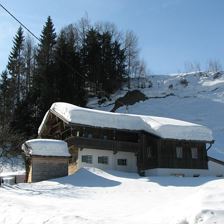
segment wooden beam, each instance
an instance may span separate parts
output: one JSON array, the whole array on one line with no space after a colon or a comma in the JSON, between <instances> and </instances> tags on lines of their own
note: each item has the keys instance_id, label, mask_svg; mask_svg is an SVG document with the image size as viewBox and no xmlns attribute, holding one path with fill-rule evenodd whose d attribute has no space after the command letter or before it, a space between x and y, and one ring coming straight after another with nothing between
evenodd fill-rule
<instances>
[{"instance_id":1,"label":"wooden beam","mask_svg":"<svg viewBox=\"0 0 224 224\"><path fill-rule=\"evenodd\" d=\"M139 143L135 143L116 141L112 140L96 139L92 138L76 137L70 137L64 140L68 143L69 148L71 145L75 145L77 147L88 148L106 150L117 151L134 152L134 153L139 150Z\"/></svg>"}]
</instances>

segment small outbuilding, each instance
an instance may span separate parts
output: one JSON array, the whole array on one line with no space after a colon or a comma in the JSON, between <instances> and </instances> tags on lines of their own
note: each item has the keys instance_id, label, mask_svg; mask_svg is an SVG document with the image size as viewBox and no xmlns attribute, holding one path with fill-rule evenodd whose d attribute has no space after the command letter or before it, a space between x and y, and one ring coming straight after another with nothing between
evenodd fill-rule
<instances>
[{"instance_id":1,"label":"small outbuilding","mask_svg":"<svg viewBox=\"0 0 224 224\"><path fill-rule=\"evenodd\" d=\"M34 139L25 142L22 146L22 148L26 155L26 164L27 178L27 182L36 182L56 178L66 176L68 175L68 163L70 155L67 143L65 141L48 139Z\"/></svg>"}]
</instances>

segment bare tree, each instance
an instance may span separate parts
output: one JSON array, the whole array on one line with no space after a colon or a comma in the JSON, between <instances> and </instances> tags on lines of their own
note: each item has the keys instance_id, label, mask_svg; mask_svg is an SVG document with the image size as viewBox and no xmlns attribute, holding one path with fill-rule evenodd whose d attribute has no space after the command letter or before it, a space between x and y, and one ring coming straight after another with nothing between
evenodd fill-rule
<instances>
[{"instance_id":1,"label":"bare tree","mask_svg":"<svg viewBox=\"0 0 224 224\"><path fill-rule=\"evenodd\" d=\"M222 66L220 62L216 60L209 60L208 65L208 72L217 72L222 70Z\"/></svg>"},{"instance_id":2,"label":"bare tree","mask_svg":"<svg viewBox=\"0 0 224 224\"><path fill-rule=\"evenodd\" d=\"M27 36L27 37L24 44L24 49L23 56L24 54L25 67L23 77L24 80L23 85L24 83L23 89L24 93L22 94L26 97L30 90L31 89L32 83L35 67L35 50L34 43L33 39L29 36Z\"/></svg>"},{"instance_id":3,"label":"bare tree","mask_svg":"<svg viewBox=\"0 0 224 224\"><path fill-rule=\"evenodd\" d=\"M196 73L197 72L201 72L201 66L199 62L195 62L194 64L195 68Z\"/></svg>"},{"instance_id":4,"label":"bare tree","mask_svg":"<svg viewBox=\"0 0 224 224\"><path fill-rule=\"evenodd\" d=\"M199 62L186 62L185 65L185 72L200 72L201 70L201 66Z\"/></svg>"},{"instance_id":5,"label":"bare tree","mask_svg":"<svg viewBox=\"0 0 224 224\"><path fill-rule=\"evenodd\" d=\"M146 75L147 71L146 64L144 60L143 59L139 62L138 81L138 87L145 88L145 80L147 73Z\"/></svg>"},{"instance_id":6,"label":"bare tree","mask_svg":"<svg viewBox=\"0 0 224 224\"><path fill-rule=\"evenodd\" d=\"M127 31L125 37L125 49L127 60L127 65L128 83L128 87L130 90L130 78L133 73L133 72L136 68L136 64L137 65L136 61L138 61L138 56L139 52L138 45L138 40L135 34L131 31Z\"/></svg>"},{"instance_id":7,"label":"bare tree","mask_svg":"<svg viewBox=\"0 0 224 224\"><path fill-rule=\"evenodd\" d=\"M95 25L96 29L100 32L105 33L107 32L110 33L113 38L114 42L115 40L119 42L123 39L123 35L122 34L117 28L115 24L110 22L97 22Z\"/></svg>"},{"instance_id":8,"label":"bare tree","mask_svg":"<svg viewBox=\"0 0 224 224\"><path fill-rule=\"evenodd\" d=\"M82 43L80 43L80 40L79 31L78 27L73 24L71 24L67 26L62 29L60 33L62 36L62 33L65 37L67 41L71 47L71 48L80 49Z\"/></svg>"},{"instance_id":9,"label":"bare tree","mask_svg":"<svg viewBox=\"0 0 224 224\"><path fill-rule=\"evenodd\" d=\"M185 62L184 68L185 66L185 71L186 73L191 72L192 72L193 68L193 63L191 62Z\"/></svg>"},{"instance_id":10,"label":"bare tree","mask_svg":"<svg viewBox=\"0 0 224 224\"><path fill-rule=\"evenodd\" d=\"M85 15L79 20L78 24L76 24L77 29L79 34L81 44L82 43L83 43L87 33L91 26L91 23L87 13L85 13Z\"/></svg>"}]
</instances>

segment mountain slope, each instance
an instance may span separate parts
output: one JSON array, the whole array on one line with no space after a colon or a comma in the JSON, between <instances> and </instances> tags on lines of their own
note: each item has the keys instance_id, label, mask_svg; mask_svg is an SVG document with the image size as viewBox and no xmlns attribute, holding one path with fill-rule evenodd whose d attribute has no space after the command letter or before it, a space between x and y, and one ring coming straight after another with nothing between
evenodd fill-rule
<instances>
[{"instance_id":1,"label":"mountain slope","mask_svg":"<svg viewBox=\"0 0 224 224\"><path fill-rule=\"evenodd\" d=\"M115 112L126 112L136 114L159 116L174 118L204 125L211 129L213 132L215 143L209 151L209 155L219 159L224 159L224 73L222 72L213 73L195 72L196 73L191 73L168 76L152 76L146 79L132 79L132 91L138 89L149 99L128 106L128 112L126 104L120 107ZM122 98L128 91L124 86L124 89L119 91L111 97L112 100L98 106L97 99L91 99L88 105L90 107L109 111L115 106L117 98ZM144 88L136 88L139 86L147 86ZM152 85L152 87L146 87Z\"/></svg>"}]
</instances>

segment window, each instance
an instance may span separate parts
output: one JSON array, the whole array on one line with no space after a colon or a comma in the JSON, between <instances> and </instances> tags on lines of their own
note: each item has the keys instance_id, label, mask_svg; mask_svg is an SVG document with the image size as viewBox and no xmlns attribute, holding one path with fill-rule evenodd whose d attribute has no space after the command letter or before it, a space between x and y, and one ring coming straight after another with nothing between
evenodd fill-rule
<instances>
[{"instance_id":1,"label":"window","mask_svg":"<svg viewBox=\"0 0 224 224\"><path fill-rule=\"evenodd\" d=\"M87 137L90 138L92 138L93 137L91 133L88 133Z\"/></svg>"},{"instance_id":2,"label":"window","mask_svg":"<svg viewBox=\"0 0 224 224\"><path fill-rule=\"evenodd\" d=\"M146 149L146 154L148 159L152 157L151 147L149 145Z\"/></svg>"},{"instance_id":3,"label":"window","mask_svg":"<svg viewBox=\"0 0 224 224\"><path fill-rule=\"evenodd\" d=\"M82 158L82 162L92 164L92 155L83 155Z\"/></svg>"},{"instance_id":4,"label":"window","mask_svg":"<svg viewBox=\"0 0 224 224\"><path fill-rule=\"evenodd\" d=\"M127 166L127 159L118 159L117 161L117 165L122 166Z\"/></svg>"},{"instance_id":5,"label":"window","mask_svg":"<svg viewBox=\"0 0 224 224\"><path fill-rule=\"evenodd\" d=\"M108 157L106 156L99 156L98 159L98 163L101 164L108 164Z\"/></svg>"},{"instance_id":6,"label":"window","mask_svg":"<svg viewBox=\"0 0 224 224\"><path fill-rule=\"evenodd\" d=\"M176 158L180 159L183 158L183 148L181 147L176 147Z\"/></svg>"},{"instance_id":7,"label":"window","mask_svg":"<svg viewBox=\"0 0 224 224\"><path fill-rule=\"evenodd\" d=\"M196 147L192 147L191 150L192 159L198 159L198 149Z\"/></svg>"}]
</instances>

